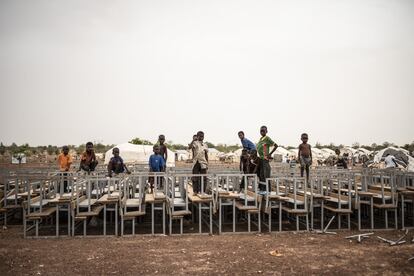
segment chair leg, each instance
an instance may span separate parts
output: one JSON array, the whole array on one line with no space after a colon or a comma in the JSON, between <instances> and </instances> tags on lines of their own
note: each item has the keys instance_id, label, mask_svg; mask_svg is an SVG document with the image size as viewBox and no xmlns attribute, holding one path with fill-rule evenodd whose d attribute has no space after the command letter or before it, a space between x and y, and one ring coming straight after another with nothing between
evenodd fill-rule
<instances>
[{"instance_id":1,"label":"chair leg","mask_svg":"<svg viewBox=\"0 0 414 276\"><path fill-rule=\"evenodd\" d=\"M384 210L385 214L385 228L388 229L388 209L386 209Z\"/></svg>"},{"instance_id":2,"label":"chair leg","mask_svg":"<svg viewBox=\"0 0 414 276\"><path fill-rule=\"evenodd\" d=\"M250 226L251 222L250 217L250 213L248 213L248 231L250 234L251 230L251 224Z\"/></svg>"},{"instance_id":3,"label":"chair leg","mask_svg":"<svg viewBox=\"0 0 414 276\"><path fill-rule=\"evenodd\" d=\"M395 220L395 229L398 229L398 223L397 210L399 209L395 208L394 210Z\"/></svg>"},{"instance_id":4,"label":"chair leg","mask_svg":"<svg viewBox=\"0 0 414 276\"><path fill-rule=\"evenodd\" d=\"M307 213L306 218L306 231L309 231L309 216Z\"/></svg>"}]
</instances>

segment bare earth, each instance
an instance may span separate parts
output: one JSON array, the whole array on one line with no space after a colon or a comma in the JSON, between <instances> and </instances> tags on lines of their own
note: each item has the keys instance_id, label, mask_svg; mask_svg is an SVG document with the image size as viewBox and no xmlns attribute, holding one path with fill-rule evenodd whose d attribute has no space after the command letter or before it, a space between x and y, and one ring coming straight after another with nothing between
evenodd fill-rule
<instances>
[{"instance_id":1,"label":"bare earth","mask_svg":"<svg viewBox=\"0 0 414 276\"><path fill-rule=\"evenodd\" d=\"M355 241L351 242L343 238L356 232L338 232L338 235L324 235L308 233L283 233L279 234L203 236L194 235L154 237L150 236L93 238L74 238L22 239L20 233L20 227L14 226L0 232L0 275L57 275L63 273L67 275L148 274L168 275L175 274L233 275L260 274L274 275L287 274L328 274L347 275L354 274L375 275L379 274L394 275L414 275L414 261L407 260L414 255L414 243L411 243L412 233L407 236L407 244L392 247L376 238L377 235L395 240L403 235L402 231L375 232L375 235L359 244Z\"/></svg>"}]
</instances>

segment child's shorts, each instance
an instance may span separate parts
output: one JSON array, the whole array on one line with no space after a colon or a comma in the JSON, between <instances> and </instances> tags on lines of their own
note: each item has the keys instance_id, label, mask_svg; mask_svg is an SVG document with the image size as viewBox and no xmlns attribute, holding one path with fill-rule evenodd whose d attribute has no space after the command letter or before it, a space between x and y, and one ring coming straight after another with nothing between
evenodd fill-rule
<instances>
[{"instance_id":1,"label":"child's shorts","mask_svg":"<svg viewBox=\"0 0 414 276\"><path fill-rule=\"evenodd\" d=\"M309 157L300 156L300 163L302 167L311 166L311 158Z\"/></svg>"}]
</instances>

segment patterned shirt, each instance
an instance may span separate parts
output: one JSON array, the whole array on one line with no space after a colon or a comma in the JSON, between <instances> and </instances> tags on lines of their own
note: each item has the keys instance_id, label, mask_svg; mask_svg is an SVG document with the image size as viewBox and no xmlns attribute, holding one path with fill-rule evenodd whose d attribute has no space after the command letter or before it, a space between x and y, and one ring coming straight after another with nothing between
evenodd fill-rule
<instances>
[{"instance_id":1,"label":"patterned shirt","mask_svg":"<svg viewBox=\"0 0 414 276\"><path fill-rule=\"evenodd\" d=\"M263 160L265 156L268 156L270 152L270 147L274 146L276 144L271 138L267 136L262 136L257 144L257 151L259 155L259 157Z\"/></svg>"}]
</instances>

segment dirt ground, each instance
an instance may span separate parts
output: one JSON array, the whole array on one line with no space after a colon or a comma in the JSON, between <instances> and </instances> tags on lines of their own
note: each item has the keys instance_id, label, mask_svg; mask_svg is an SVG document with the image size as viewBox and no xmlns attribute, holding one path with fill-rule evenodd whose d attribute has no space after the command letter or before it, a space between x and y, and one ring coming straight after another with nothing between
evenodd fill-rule
<instances>
[{"instance_id":1,"label":"dirt ground","mask_svg":"<svg viewBox=\"0 0 414 276\"><path fill-rule=\"evenodd\" d=\"M74 238L22 239L20 227L14 226L0 232L0 275L57 275L61 273L68 275L107 275L111 274L130 275L163 275L180 274L215 275L219 274L230 275L262 274L269 275L293 274L344 275L356 274L373 275L379 274L392 275L414 275L414 261L407 260L414 255L414 243L410 242L414 233L409 233L406 239L408 243L397 246L390 246L376 238L377 235L395 240L405 233L400 231L377 232L370 238L360 243L343 238L356 232L338 232L338 235L324 235L309 233L298 233L290 232L277 234L204 236L193 235L177 236L142 236L118 238L113 237L101 238Z\"/></svg>"}]
</instances>

